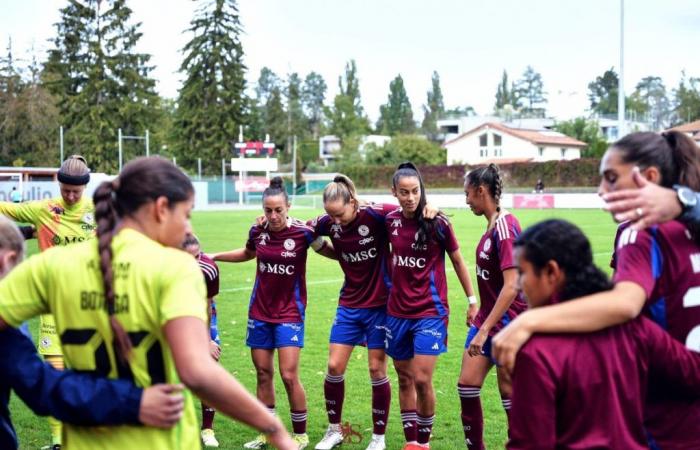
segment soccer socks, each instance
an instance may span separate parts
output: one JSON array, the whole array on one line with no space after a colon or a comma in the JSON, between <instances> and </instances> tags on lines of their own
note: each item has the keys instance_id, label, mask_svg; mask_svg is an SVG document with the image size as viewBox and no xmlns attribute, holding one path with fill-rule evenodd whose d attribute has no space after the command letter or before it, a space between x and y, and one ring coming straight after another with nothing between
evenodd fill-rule
<instances>
[{"instance_id":1,"label":"soccer socks","mask_svg":"<svg viewBox=\"0 0 700 450\"><path fill-rule=\"evenodd\" d=\"M417 431L416 427L417 417L417 410L401 410L401 419L402 421L404 434L406 442L417 442Z\"/></svg>"},{"instance_id":2,"label":"soccer socks","mask_svg":"<svg viewBox=\"0 0 700 450\"><path fill-rule=\"evenodd\" d=\"M391 397L391 392L390 383L388 377L377 380L371 380L372 388L372 407L373 433L376 435L384 435L388 419Z\"/></svg>"},{"instance_id":3,"label":"soccer socks","mask_svg":"<svg viewBox=\"0 0 700 450\"><path fill-rule=\"evenodd\" d=\"M305 434L307 426L307 410L291 410L291 417L293 432L295 434Z\"/></svg>"},{"instance_id":4,"label":"soccer socks","mask_svg":"<svg viewBox=\"0 0 700 450\"><path fill-rule=\"evenodd\" d=\"M324 393L329 424L339 424L341 420L345 389L344 375L332 376L334 375L327 374L324 383Z\"/></svg>"},{"instance_id":5,"label":"soccer socks","mask_svg":"<svg viewBox=\"0 0 700 450\"><path fill-rule=\"evenodd\" d=\"M458 384L458 391L461 403L461 417L465 438L466 445L469 450L484 450L483 439L483 414L480 399L480 387L467 385Z\"/></svg>"},{"instance_id":6,"label":"soccer socks","mask_svg":"<svg viewBox=\"0 0 700 450\"><path fill-rule=\"evenodd\" d=\"M434 419L434 415L428 416L417 415L417 440L418 444L428 444L430 440Z\"/></svg>"},{"instance_id":7,"label":"soccer socks","mask_svg":"<svg viewBox=\"0 0 700 450\"><path fill-rule=\"evenodd\" d=\"M501 397L502 401L502 405L506 414L507 420L507 429L508 437L510 437L510 418L511 402L512 402L510 397Z\"/></svg>"},{"instance_id":8,"label":"soccer socks","mask_svg":"<svg viewBox=\"0 0 700 450\"><path fill-rule=\"evenodd\" d=\"M213 422L215 413L215 409L214 409L202 402L201 404L202 412L202 429L213 429Z\"/></svg>"}]
</instances>

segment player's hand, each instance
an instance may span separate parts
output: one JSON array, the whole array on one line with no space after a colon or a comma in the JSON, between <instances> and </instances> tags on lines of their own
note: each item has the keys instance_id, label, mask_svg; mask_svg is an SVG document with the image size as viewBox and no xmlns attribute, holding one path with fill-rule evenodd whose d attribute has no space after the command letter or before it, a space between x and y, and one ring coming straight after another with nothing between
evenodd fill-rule
<instances>
[{"instance_id":1,"label":"player's hand","mask_svg":"<svg viewBox=\"0 0 700 450\"><path fill-rule=\"evenodd\" d=\"M291 437L282 424L279 420L275 418L277 423L275 425L275 431L271 433L266 434L269 443L273 445L276 448L282 450L297 450L298 448L297 444L293 441Z\"/></svg>"},{"instance_id":2,"label":"player's hand","mask_svg":"<svg viewBox=\"0 0 700 450\"><path fill-rule=\"evenodd\" d=\"M469 304L467 312L467 317L466 324L468 327L471 326L475 318L478 313L479 309L476 303L472 304Z\"/></svg>"},{"instance_id":3,"label":"player's hand","mask_svg":"<svg viewBox=\"0 0 700 450\"><path fill-rule=\"evenodd\" d=\"M492 338L492 355L499 365L503 367L510 373L513 371L517 354L520 349L532 335L528 325L528 318L531 311L525 311L517 317Z\"/></svg>"},{"instance_id":4,"label":"player's hand","mask_svg":"<svg viewBox=\"0 0 700 450\"><path fill-rule=\"evenodd\" d=\"M157 384L144 389L141 399L139 411L139 421L145 425L160 428L170 428L174 426L182 416L184 408L184 397L182 393L184 386L179 384L178 385L164 384Z\"/></svg>"},{"instance_id":5,"label":"player's hand","mask_svg":"<svg viewBox=\"0 0 700 450\"><path fill-rule=\"evenodd\" d=\"M210 353L213 359L217 361L218 361L221 355L221 348L216 342L212 340L209 345L210 347Z\"/></svg>"},{"instance_id":6,"label":"player's hand","mask_svg":"<svg viewBox=\"0 0 700 450\"><path fill-rule=\"evenodd\" d=\"M256 217L255 221L255 225L260 226L264 226L267 222L266 216L265 215L261 215L261 216Z\"/></svg>"},{"instance_id":7,"label":"player's hand","mask_svg":"<svg viewBox=\"0 0 700 450\"><path fill-rule=\"evenodd\" d=\"M429 203L426 203L426 204L423 209L423 217L426 219L431 220L433 219L439 214L440 210L436 207Z\"/></svg>"},{"instance_id":8,"label":"player's hand","mask_svg":"<svg viewBox=\"0 0 700 450\"><path fill-rule=\"evenodd\" d=\"M476 356L483 355L483 346L486 341L488 337L488 332L480 328L478 332L471 342L469 347L468 352L470 356Z\"/></svg>"},{"instance_id":9,"label":"player's hand","mask_svg":"<svg viewBox=\"0 0 700 450\"><path fill-rule=\"evenodd\" d=\"M683 212L678 200L676 190L662 187L650 182L643 177L636 166L633 170L633 179L638 189L628 189L604 194L603 198L606 202L604 209L611 212L617 222L630 221L633 229L640 230L650 226L672 220L679 216Z\"/></svg>"}]
</instances>

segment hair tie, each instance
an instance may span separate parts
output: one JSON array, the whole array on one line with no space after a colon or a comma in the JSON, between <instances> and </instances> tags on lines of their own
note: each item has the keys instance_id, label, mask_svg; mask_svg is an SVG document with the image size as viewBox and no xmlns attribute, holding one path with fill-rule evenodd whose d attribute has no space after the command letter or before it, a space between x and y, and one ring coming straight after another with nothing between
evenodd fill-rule
<instances>
[{"instance_id":1,"label":"hair tie","mask_svg":"<svg viewBox=\"0 0 700 450\"><path fill-rule=\"evenodd\" d=\"M70 175L63 172L59 170L57 175L58 181L64 184L79 186L87 185L90 180L90 173L82 175Z\"/></svg>"}]
</instances>

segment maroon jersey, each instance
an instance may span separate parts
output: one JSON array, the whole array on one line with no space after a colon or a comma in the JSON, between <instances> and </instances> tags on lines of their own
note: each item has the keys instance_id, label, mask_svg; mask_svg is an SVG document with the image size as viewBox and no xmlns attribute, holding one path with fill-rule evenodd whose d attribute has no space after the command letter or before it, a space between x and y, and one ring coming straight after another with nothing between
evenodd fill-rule
<instances>
[{"instance_id":1,"label":"maroon jersey","mask_svg":"<svg viewBox=\"0 0 700 450\"><path fill-rule=\"evenodd\" d=\"M313 229L307 226L303 222L290 218L283 230L275 232L264 226L253 226L250 230L246 248L256 252L257 269L254 287L250 299L249 318L274 323L303 322L307 299L305 273L308 248L314 240Z\"/></svg>"},{"instance_id":2,"label":"maroon jersey","mask_svg":"<svg viewBox=\"0 0 700 450\"><path fill-rule=\"evenodd\" d=\"M662 327L674 338L692 350L700 351L700 248L685 225L677 220L641 231L626 228L619 233L615 248L616 258L616 270L614 278L615 283L624 281L633 282L644 289L647 299L644 313ZM679 440L692 443L691 448L700 448L700 401L674 394L672 385L651 385L646 410L647 427L651 435L662 448L674 448Z\"/></svg>"},{"instance_id":3,"label":"maroon jersey","mask_svg":"<svg viewBox=\"0 0 700 450\"><path fill-rule=\"evenodd\" d=\"M493 308L504 284L503 271L507 269L516 269L517 265L514 256L514 241L521 232L519 221L511 214L506 214L498 218L493 229L486 232L482 237L476 249L476 267L480 301L480 309L474 321L474 327L481 327ZM501 319L497 321L488 335L493 336L520 313L527 309L527 305L520 291L509 308Z\"/></svg>"},{"instance_id":4,"label":"maroon jersey","mask_svg":"<svg viewBox=\"0 0 700 450\"><path fill-rule=\"evenodd\" d=\"M537 335L528 341L518 354L514 370L509 449L552 449L556 448L617 449L649 449L644 424L644 401L648 385L662 384L675 386L678 392L690 398L700 397L700 354L688 350L647 318L639 317L632 321L594 333ZM684 448L698 448L692 445Z\"/></svg>"},{"instance_id":5,"label":"maroon jersey","mask_svg":"<svg viewBox=\"0 0 700 450\"><path fill-rule=\"evenodd\" d=\"M346 226L338 225L326 214L320 216L309 223L315 230L317 235L330 237L332 243L345 277L340 293L339 304L344 307L355 308L372 308L386 305L391 284L387 258L389 253L389 248L385 224L386 215L398 207L392 205L375 204L360 207L355 220Z\"/></svg>"},{"instance_id":6,"label":"maroon jersey","mask_svg":"<svg viewBox=\"0 0 700 450\"><path fill-rule=\"evenodd\" d=\"M391 255L392 283L388 303L388 313L395 317L411 319L429 317L446 317L449 313L445 267L445 252L450 253L459 249L453 229L447 220L441 216L435 218L435 231L421 247L417 242L419 226L416 219L403 217L401 208L387 214L385 225L391 245Z\"/></svg>"},{"instance_id":7,"label":"maroon jersey","mask_svg":"<svg viewBox=\"0 0 700 450\"><path fill-rule=\"evenodd\" d=\"M207 298L214 298L219 292L219 269L215 261L202 252L198 256L198 262L203 274L205 281L207 293Z\"/></svg>"}]
</instances>

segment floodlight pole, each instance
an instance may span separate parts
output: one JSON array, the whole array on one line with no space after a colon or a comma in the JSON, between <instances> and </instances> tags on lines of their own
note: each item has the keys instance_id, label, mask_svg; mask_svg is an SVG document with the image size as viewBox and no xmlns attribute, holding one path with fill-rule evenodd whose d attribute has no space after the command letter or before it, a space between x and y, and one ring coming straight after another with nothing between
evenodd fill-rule
<instances>
[{"instance_id":1,"label":"floodlight pole","mask_svg":"<svg viewBox=\"0 0 700 450\"><path fill-rule=\"evenodd\" d=\"M620 0L620 65L619 69L620 71L618 81L618 139L622 138L626 134L625 111L624 75L624 0Z\"/></svg>"},{"instance_id":2,"label":"floodlight pole","mask_svg":"<svg viewBox=\"0 0 700 450\"><path fill-rule=\"evenodd\" d=\"M59 132L60 138L60 159L59 164L62 164L64 160L64 145L63 130L63 126L60 126Z\"/></svg>"},{"instance_id":3,"label":"floodlight pole","mask_svg":"<svg viewBox=\"0 0 700 450\"><path fill-rule=\"evenodd\" d=\"M123 156L122 149L122 131L120 127L118 130L118 149L119 169L119 173L121 172L122 168L123 159L122 154Z\"/></svg>"}]
</instances>

